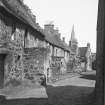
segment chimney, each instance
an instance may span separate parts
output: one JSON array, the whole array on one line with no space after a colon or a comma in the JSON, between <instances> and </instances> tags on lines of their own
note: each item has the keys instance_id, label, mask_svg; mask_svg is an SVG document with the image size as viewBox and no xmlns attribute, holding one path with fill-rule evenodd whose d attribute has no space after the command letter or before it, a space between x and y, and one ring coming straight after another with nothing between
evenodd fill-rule
<instances>
[{"instance_id":1,"label":"chimney","mask_svg":"<svg viewBox=\"0 0 105 105\"><path fill-rule=\"evenodd\" d=\"M63 37L63 42L65 42L65 37Z\"/></svg>"},{"instance_id":2,"label":"chimney","mask_svg":"<svg viewBox=\"0 0 105 105\"><path fill-rule=\"evenodd\" d=\"M44 30L52 32L54 29L54 25L52 24L45 24L44 26Z\"/></svg>"},{"instance_id":3,"label":"chimney","mask_svg":"<svg viewBox=\"0 0 105 105\"><path fill-rule=\"evenodd\" d=\"M90 48L90 43L87 43L87 47Z\"/></svg>"}]
</instances>

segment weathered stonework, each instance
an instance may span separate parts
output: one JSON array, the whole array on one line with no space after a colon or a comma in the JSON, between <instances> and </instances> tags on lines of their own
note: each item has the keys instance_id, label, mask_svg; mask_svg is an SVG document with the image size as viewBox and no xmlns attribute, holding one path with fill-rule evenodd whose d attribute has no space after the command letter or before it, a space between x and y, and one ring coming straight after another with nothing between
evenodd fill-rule
<instances>
[{"instance_id":1,"label":"weathered stonework","mask_svg":"<svg viewBox=\"0 0 105 105\"><path fill-rule=\"evenodd\" d=\"M47 60L48 52L49 52L48 49L44 48L25 48L24 51L23 61L24 71L24 79L33 80L31 81L39 82L35 79L37 79L37 74L40 73L44 74L47 75L45 74L47 69L46 69L45 65Z\"/></svg>"},{"instance_id":2,"label":"weathered stonework","mask_svg":"<svg viewBox=\"0 0 105 105\"><path fill-rule=\"evenodd\" d=\"M24 25L15 23L11 18L4 16L1 12L0 15L0 53L1 55L4 54L6 55L4 62L4 85L9 85L10 81L13 79L17 80L21 80L22 78L22 72L23 68L22 63L22 56L23 52L24 40L25 29Z\"/></svg>"},{"instance_id":3,"label":"weathered stonework","mask_svg":"<svg viewBox=\"0 0 105 105\"><path fill-rule=\"evenodd\" d=\"M38 36L38 32L32 31L34 30L27 29L27 35L25 37L25 48L39 47L44 47L45 44L43 39Z\"/></svg>"},{"instance_id":4,"label":"weathered stonework","mask_svg":"<svg viewBox=\"0 0 105 105\"><path fill-rule=\"evenodd\" d=\"M59 75L64 74L66 71L66 65L65 61L63 57L52 56L52 58L50 64L50 71L51 75L50 73L50 78L53 82L54 79L58 79L59 77Z\"/></svg>"}]
</instances>

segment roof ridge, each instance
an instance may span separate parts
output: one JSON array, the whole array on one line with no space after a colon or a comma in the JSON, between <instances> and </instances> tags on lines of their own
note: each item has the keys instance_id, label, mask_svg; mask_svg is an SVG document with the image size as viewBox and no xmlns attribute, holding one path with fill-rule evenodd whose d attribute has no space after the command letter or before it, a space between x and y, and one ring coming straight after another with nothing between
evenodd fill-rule
<instances>
[{"instance_id":1,"label":"roof ridge","mask_svg":"<svg viewBox=\"0 0 105 105\"><path fill-rule=\"evenodd\" d=\"M19 0L3 0L1 1L3 4L5 9L9 11L7 12L9 12L20 20L24 22L24 23L29 25L30 26L34 29L42 33L42 31L37 25L35 21L32 16L32 14L28 12L25 6L27 5L25 4ZM33 16L35 16L34 13ZM27 7L28 9L28 6Z\"/></svg>"}]
</instances>

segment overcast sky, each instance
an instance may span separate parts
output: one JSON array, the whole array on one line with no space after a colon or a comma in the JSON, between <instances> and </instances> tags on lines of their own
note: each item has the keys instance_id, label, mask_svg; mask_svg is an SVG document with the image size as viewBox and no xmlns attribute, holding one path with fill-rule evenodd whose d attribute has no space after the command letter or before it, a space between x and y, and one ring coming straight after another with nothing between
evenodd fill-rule
<instances>
[{"instance_id":1,"label":"overcast sky","mask_svg":"<svg viewBox=\"0 0 105 105\"><path fill-rule=\"evenodd\" d=\"M98 4L98 0L24 0L24 3L28 5L31 10L32 8L32 11L36 17L37 22L39 23L42 28L44 24L49 22L50 21L54 21L55 27L58 27L60 31L61 35L61 37L65 37L66 39L67 44L70 39L73 23L74 25L75 30L77 41L78 39L79 46L86 46L87 42L90 42L92 51L95 52L96 46L96 34L97 16Z\"/></svg>"}]
</instances>

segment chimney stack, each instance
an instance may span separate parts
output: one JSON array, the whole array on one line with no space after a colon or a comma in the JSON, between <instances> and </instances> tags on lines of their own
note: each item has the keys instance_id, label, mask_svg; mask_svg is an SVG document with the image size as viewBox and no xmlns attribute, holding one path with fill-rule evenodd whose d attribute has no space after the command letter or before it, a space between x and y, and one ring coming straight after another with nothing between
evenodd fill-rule
<instances>
[{"instance_id":1,"label":"chimney stack","mask_svg":"<svg viewBox=\"0 0 105 105\"><path fill-rule=\"evenodd\" d=\"M54 25L52 24L45 24L44 26L44 30L52 32L54 29Z\"/></svg>"},{"instance_id":2,"label":"chimney stack","mask_svg":"<svg viewBox=\"0 0 105 105\"><path fill-rule=\"evenodd\" d=\"M65 42L65 37L63 37L63 42Z\"/></svg>"},{"instance_id":3,"label":"chimney stack","mask_svg":"<svg viewBox=\"0 0 105 105\"><path fill-rule=\"evenodd\" d=\"M90 48L90 43L87 43L87 47Z\"/></svg>"}]
</instances>

